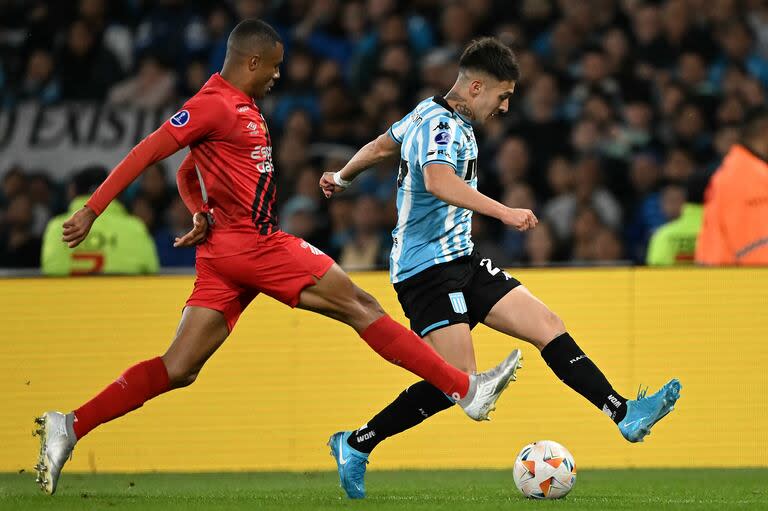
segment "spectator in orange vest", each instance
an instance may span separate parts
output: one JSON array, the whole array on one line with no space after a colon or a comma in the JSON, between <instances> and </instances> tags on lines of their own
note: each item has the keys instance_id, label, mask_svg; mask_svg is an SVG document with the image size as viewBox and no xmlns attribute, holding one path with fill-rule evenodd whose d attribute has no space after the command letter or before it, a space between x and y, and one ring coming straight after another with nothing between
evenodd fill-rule
<instances>
[{"instance_id":1,"label":"spectator in orange vest","mask_svg":"<svg viewBox=\"0 0 768 511\"><path fill-rule=\"evenodd\" d=\"M734 145L726 155L720 167L713 176L706 192L703 225L697 243L695 259L697 263L709 265L768 265L768 109L762 108L748 116L742 132L742 143Z\"/></svg>"}]
</instances>

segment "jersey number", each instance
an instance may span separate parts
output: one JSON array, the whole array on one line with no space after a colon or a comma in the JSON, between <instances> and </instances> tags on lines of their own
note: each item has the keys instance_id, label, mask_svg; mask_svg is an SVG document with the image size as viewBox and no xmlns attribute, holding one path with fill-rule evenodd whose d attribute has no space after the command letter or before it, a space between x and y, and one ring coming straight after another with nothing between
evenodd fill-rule
<instances>
[{"instance_id":1,"label":"jersey number","mask_svg":"<svg viewBox=\"0 0 768 511\"><path fill-rule=\"evenodd\" d=\"M485 268L491 276L496 276L501 272L505 279L506 280L510 280L511 276L505 272L494 266L491 259L485 258L480 261L480 266L485 267Z\"/></svg>"}]
</instances>

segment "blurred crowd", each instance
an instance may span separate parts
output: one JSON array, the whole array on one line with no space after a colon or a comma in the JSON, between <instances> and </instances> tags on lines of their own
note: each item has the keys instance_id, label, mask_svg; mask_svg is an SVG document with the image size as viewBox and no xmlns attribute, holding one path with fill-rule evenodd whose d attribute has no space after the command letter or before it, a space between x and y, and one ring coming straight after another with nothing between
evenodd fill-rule
<instances>
[{"instance_id":1,"label":"blurred crowd","mask_svg":"<svg viewBox=\"0 0 768 511\"><path fill-rule=\"evenodd\" d=\"M48 104L76 99L147 108L177 105L196 92L223 61L228 33L239 19L261 17L278 29L287 46L281 80L262 104L274 140L281 228L315 243L349 269L386 268L395 216L395 161L366 172L349 192L327 202L316 185L322 171L336 170L361 146L404 116L422 98L447 92L455 79L460 51L476 35L496 35L516 50L522 73L507 114L478 129L480 190L507 205L533 209L542 222L526 235L475 214L473 225L475 243L499 265L593 264L620 261L643 262L650 237L658 227L680 216L690 179L711 173L740 134L738 127L750 109L764 104L768 77L768 2L761 0L349 0L0 0L0 101L5 109L27 100ZM42 169L25 168L21 157L17 166L4 170L0 200L0 267L38 265L40 238L48 218L68 209L67 183L53 182ZM121 197L128 209L143 220L157 244L162 266L190 264L195 255L175 253L168 240L189 228L190 218L174 191L173 170L156 165Z\"/></svg>"}]
</instances>

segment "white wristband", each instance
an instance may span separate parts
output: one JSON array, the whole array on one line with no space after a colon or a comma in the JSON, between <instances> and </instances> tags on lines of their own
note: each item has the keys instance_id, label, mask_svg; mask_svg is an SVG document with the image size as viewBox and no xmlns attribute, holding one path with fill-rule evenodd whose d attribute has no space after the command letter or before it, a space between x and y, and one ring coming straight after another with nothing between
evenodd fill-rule
<instances>
[{"instance_id":1,"label":"white wristband","mask_svg":"<svg viewBox=\"0 0 768 511\"><path fill-rule=\"evenodd\" d=\"M348 181L343 179L340 174L340 171L333 173L333 180L336 185L341 187L343 188L347 188L351 185L352 181Z\"/></svg>"}]
</instances>

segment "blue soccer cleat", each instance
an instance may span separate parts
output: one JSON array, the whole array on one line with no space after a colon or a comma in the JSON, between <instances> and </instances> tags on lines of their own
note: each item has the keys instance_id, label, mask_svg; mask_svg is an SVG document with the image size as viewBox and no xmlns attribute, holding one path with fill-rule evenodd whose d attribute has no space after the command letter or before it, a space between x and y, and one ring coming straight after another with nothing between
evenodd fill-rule
<instances>
[{"instance_id":1,"label":"blue soccer cleat","mask_svg":"<svg viewBox=\"0 0 768 511\"><path fill-rule=\"evenodd\" d=\"M368 465L368 454L359 451L349 446L347 441L353 432L348 431L334 433L330 438L327 445L331 448L331 455L335 458L340 479L340 484L350 499L361 499L365 497L365 484L364 479L367 463Z\"/></svg>"},{"instance_id":2,"label":"blue soccer cleat","mask_svg":"<svg viewBox=\"0 0 768 511\"><path fill-rule=\"evenodd\" d=\"M643 441L644 437L650 434L651 428L660 420L673 410L676 402L680 396L681 385L678 379L672 379L657 392L650 396L646 396L647 388L639 391L636 400L630 400L626 401L627 411L626 416L618 425L621 433L627 441L635 443Z\"/></svg>"}]
</instances>

